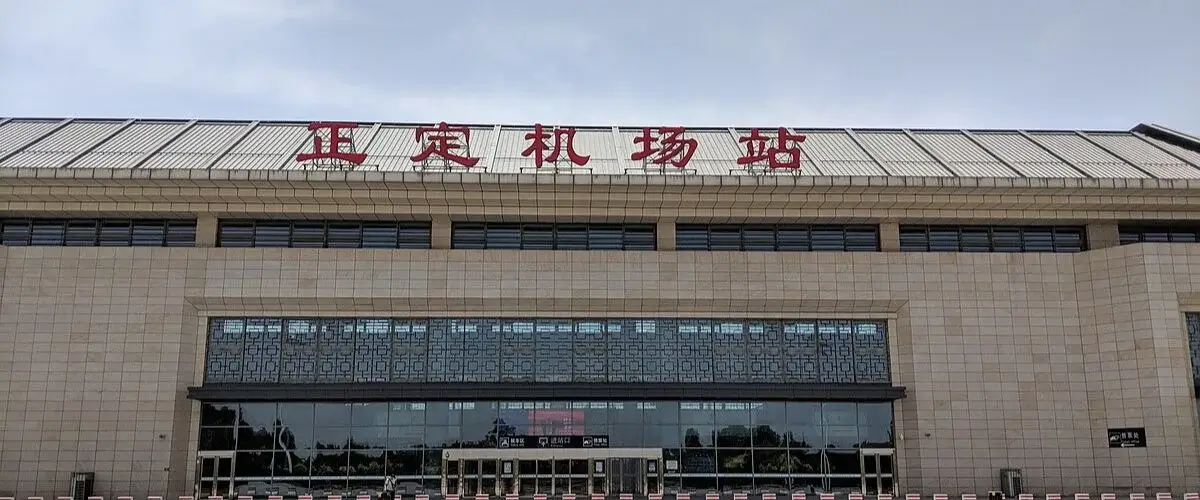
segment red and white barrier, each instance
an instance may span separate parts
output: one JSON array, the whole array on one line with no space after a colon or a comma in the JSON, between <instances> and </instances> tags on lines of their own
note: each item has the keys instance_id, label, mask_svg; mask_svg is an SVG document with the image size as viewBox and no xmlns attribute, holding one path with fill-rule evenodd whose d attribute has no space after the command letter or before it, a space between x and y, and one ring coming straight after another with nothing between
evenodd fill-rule
<instances>
[{"instance_id":1,"label":"red and white barrier","mask_svg":"<svg viewBox=\"0 0 1200 500\"><path fill-rule=\"evenodd\" d=\"M961 495L961 500L977 500L977 498L976 494L968 493Z\"/></svg>"},{"instance_id":2,"label":"red and white barrier","mask_svg":"<svg viewBox=\"0 0 1200 500\"><path fill-rule=\"evenodd\" d=\"M196 500L194 496L181 496L180 495L179 500ZM302 496L299 500L305 500ZM307 499L311 500L311 498Z\"/></svg>"},{"instance_id":3,"label":"red and white barrier","mask_svg":"<svg viewBox=\"0 0 1200 500\"><path fill-rule=\"evenodd\" d=\"M633 500L633 494L631 493L620 493L619 496L619 500Z\"/></svg>"},{"instance_id":4,"label":"red and white barrier","mask_svg":"<svg viewBox=\"0 0 1200 500\"><path fill-rule=\"evenodd\" d=\"M163 500L163 497L161 496L149 496L148 495L147 500ZM65 497L68 498L70 497Z\"/></svg>"},{"instance_id":5,"label":"red and white barrier","mask_svg":"<svg viewBox=\"0 0 1200 500\"><path fill-rule=\"evenodd\" d=\"M342 496L340 495L328 495L327 498L327 500L342 500Z\"/></svg>"},{"instance_id":6,"label":"red and white barrier","mask_svg":"<svg viewBox=\"0 0 1200 500\"><path fill-rule=\"evenodd\" d=\"M415 500L429 500L429 495L427 494L419 494L415 496Z\"/></svg>"},{"instance_id":7,"label":"red and white barrier","mask_svg":"<svg viewBox=\"0 0 1200 500\"><path fill-rule=\"evenodd\" d=\"M920 500L921 496L920 494L913 494L909 493L911 494L905 494L904 496L905 500ZM1031 499L1028 500L1032 500L1032 497Z\"/></svg>"},{"instance_id":8,"label":"red and white barrier","mask_svg":"<svg viewBox=\"0 0 1200 500\"><path fill-rule=\"evenodd\" d=\"M861 493L849 493L848 495L848 499L851 500L863 500L863 494ZM734 499L737 500L739 499Z\"/></svg>"},{"instance_id":9,"label":"red and white barrier","mask_svg":"<svg viewBox=\"0 0 1200 500\"><path fill-rule=\"evenodd\" d=\"M766 493L762 493L762 500L776 500L776 493L770 492Z\"/></svg>"},{"instance_id":10,"label":"red and white barrier","mask_svg":"<svg viewBox=\"0 0 1200 500\"><path fill-rule=\"evenodd\" d=\"M361 494L356 496L356 500L371 500L371 496L369 495L363 495ZM278 497L278 499L274 497L269 497L269 499L268 500L282 500L282 497Z\"/></svg>"},{"instance_id":11,"label":"red and white barrier","mask_svg":"<svg viewBox=\"0 0 1200 500\"><path fill-rule=\"evenodd\" d=\"M562 496L562 500L576 500L576 496L577 495L568 493L569 494L563 494Z\"/></svg>"},{"instance_id":12,"label":"red and white barrier","mask_svg":"<svg viewBox=\"0 0 1200 500\"><path fill-rule=\"evenodd\" d=\"M237 500L254 500L254 496L242 495L238 495L240 496L236 496ZM133 500L132 497L118 497L117 500Z\"/></svg>"},{"instance_id":13,"label":"red and white barrier","mask_svg":"<svg viewBox=\"0 0 1200 500\"><path fill-rule=\"evenodd\" d=\"M1155 496L1156 500L1172 500L1172 494L1170 493L1157 493Z\"/></svg>"},{"instance_id":14,"label":"red and white barrier","mask_svg":"<svg viewBox=\"0 0 1200 500\"><path fill-rule=\"evenodd\" d=\"M893 494L881 493L877 495L877 500L893 500Z\"/></svg>"},{"instance_id":15,"label":"red and white barrier","mask_svg":"<svg viewBox=\"0 0 1200 500\"><path fill-rule=\"evenodd\" d=\"M748 500L748 497L747 493L734 493L733 496L733 500Z\"/></svg>"},{"instance_id":16,"label":"red and white barrier","mask_svg":"<svg viewBox=\"0 0 1200 500\"><path fill-rule=\"evenodd\" d=\"M1090 494L1086 493L1076 493L1074 496L1074 500L1090 500Z\"/></svg>"},{"instance_id":17,"label":"red and white barrier","mask_svg":"<svg viewBox=\"0 0 1200 500\"><path fill-rule=\"evenodd\" d=\"M792 493L791 496L791 500L806 500L806 494L804 493Z\"/></svg>"},{"instance_id":18,"label":"red and white barrier","mask_svg":"<svg viewBox=\"0 0 1200 500\"><path fill-rule=\"evenodd\" d=\"M818 497L819 499L820 500L835 500L835 495L831 493L820 493Z\"/></svg>"},{"instance_id":19,"label":"red and white barrier","mask_svg":"<svg viewBox=\"0 0 1200 500\"><path fill-rule=\"evenodd\" d=\"M933 496L933 500L949 500L949 496L945 494L934 494Z\"/></svg>"},{"instance_id":20,"label":"red and white barrier","mask_svg":"<svg viewBox=\"0 0 1200 500\"><path fill-rule=\"evenodd\" d=\"M1018 500L1034 500L1034 495L1032 494L1019 494L1018 496Z\"/></svg>"},{"instance_id":21,"label":"red and white barrier","mask_svg":"<svg viewBox=\"0 0 1200 500\"><path fill-rule=\"evenodd\" d=\"M648 495L648 500L662 500L663 496L661 493L654 493Z\"/></svg>"},{"instance_id":22,"label":"red and white barrier","mask_svg":"<svg viewBox=\"0 0 1200 500\"><path fill-rule=\"evenodd\" d=\"M1116 500L1117 496L1115 493L1102 493L1100 496L1100 500Z\"/></svg>"},{"instance_id":23,"label":"red and white barrier","mask_svg":"<svg viewBox=\"0 0 1200 500\"><path fill-rule=\"evenodd\" d=\"M268 495L268 500L283 500L283 496L281 495L270 495L269 497ZM360 498L362 498L361 495Z\"/></svg>"},{"instance_id":24,"label":"red and white barrier","mask_svg":"<svg viewBox=\"0 0 1200 500\"><path fill-rule=\"evenodd\" d=\"M719 500L719 494L718 494L714 492L706 492L705 495L705 500Z\"/></svg>"},{"instance_id":25,"label":"red and white barrier","mask_svg":"<svg viewBox=\"0 0 1200 500\"><path fill-rule=\"evenodd\" d=\"M1046 496L1046 500L1062 500L1061 496L1063 495L1056 493L1047 493Z\"/></svg>"},{"instance_id":26,"label":"red and white barrier","mask_svg":"<svg viewBox=\"0 0 1200 500\"><path fill-rule=\"evenodd\" d=\"M104 497L100 496L91 496L87 497L87 500L104 500Z\"/></svg>"},{"instance_id":27,"label":"red and white barrier","mask_svg":"<svg viewBox=\"0 0 1200 500\"><path fill-rule=\"evenodd\" d=\"M475 500L488 500L490 496L484 493L478 493L474 496Z\"/></svg>"},{"instance_id":28,"label":"red and white barrier","mask_svg":"<svg viewBox=\"0 0 1200 500\"><path fill-rule=\"evenodd\" d=\"M44 497L36 496L31 496L26 498L28 499L26 500L45 500ZM118 497L118 500L119 500L127 497ZM131 496L130 498L129 496L128 500L132 500Z\"/></svg>"},{"instance_id":29,"label":"red and white barrier","mask_svg":"<svg viewBox=\"0 0 1200 500\"><path fill-rule=\"evenodd\" d=\"M1145 494L1143 493L1130 493L1129 498L1131 500L1145 500Z\"/></svg>"},{"instance_id":30,"label":"red and white barrier","mask_svg":"<svg viewBox=\"0 0 1200 500\"><path fill-rule=\"evenodd\" d=\"M506 494L505 495L505 500L520 500L520 498L519 494L513 493L508 493Z\"/></svg>"},{"instance_id":31,"label":"red and white barrier","mask_svg":"<svg viewBox=\"0 0 1200 500\"><path fill-rule=\"evenodd\" d=\"M1200 493L1185 493L1183 496L1183 500L1200 500Z\"/></svg>"},{"instance_id":32,"label":"red and white barrier","mask_svg":"<svg viewBox=\"0 0 1200 500\"><path fill-rule=\"evenodd\" d=\"M675 500L689 500L691 499L691 495L690 493L682 492L677 492L675 495Z\"/></svg>"},{"instance_id":33,"label":"red and white barrier","mask_svg":"<svg viewBox=\"0 0 1200 500\"><path fill-rule=\"evenodd\" d=\"M594 494L591 494L591 500L605 500L605 495L596 493L592 493Z\"/></svg>"},{"instance_id":34,"label":"red and white barrier","mask_svg":"<svg viewBox=\"0 0 1200 500\"><path fill-rule=\"evenodd\" d=\"M57 499L55 500L72 500L72 497L68 497L60 496L55 498ZM162 500L162 497L148 497L148 500Z\"/></svg>"},{"instance_id":35,"label":"red and white barrier","mask_svg":"<svg viewBox=\"0 0 1200 500\"><path fill-rule=\"evenodd\" d=\"M445 500L460 500L461 496L460 494L448 494L444 496Z\"/></svg>"}]
</instances>

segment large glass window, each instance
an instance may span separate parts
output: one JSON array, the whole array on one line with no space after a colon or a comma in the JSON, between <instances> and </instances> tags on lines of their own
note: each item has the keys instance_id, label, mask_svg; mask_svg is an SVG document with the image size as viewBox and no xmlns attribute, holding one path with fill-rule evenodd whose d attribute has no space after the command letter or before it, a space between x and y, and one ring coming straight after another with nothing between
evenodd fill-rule
<instances>
[{"instance_id":1,"label":"large glass window","mask_svg":"<svg viewBox=\"0 0 1200 500\"><path fill-rule=\"evenodd\" d=\"M195 220L139 220L117 219L4 219L0 221L0 244L8 246L59 246L174 247L191 247L195 245L196 225Z\"/></svg>"},{"instance_id":2,"label":"large glass window","mask_svg":"<svg viewBox=\"0 0 1200 500\"><path fill-rule=\"evenodd\" d=\"M431 223L416 221L347 221L231 220L221 220L218 229L218 246L227 247L312 248L418 249L429 249L431 245Z\"/></svg>"},{"instance_id":3,"label":"large glass window","mask_svg":"<svg viewBox=\"0 0 1200 500\"><path fill-rule=\"evenodd\" d=\"M900 229L900 250L907 252L1080 252L1086 250L1085 228L1069 226L942 226L902 225Z\"/></svg>"},{"instance_id":4,"label":"large glass window","mask_svg":"<svg viewBox=\"0 0 1200 500\"><path fill-rule=\"evenodd\" d=\"M891 382L886 322L871 320L543 319L452 318L420 319L353 318L215 318L210 322L205 383L488 382L593 382L660 383L718 382L731 383L768 382L827 384L883 384Z\"/></svg>"},{"instance_id":5,"label":"large glass window","mask_svg":"<svg viewBox=\"0 0 1200 500\"><path fill-rule=\"evenodd\" d=\"M1176 243L1193 243L1200 242L1200 224L1192 223L1161 223L1159 224L1120 224L1119 229L1120 244L1124 245L1144 242L1157 243L1169 242Z\"/></svg>"},{"instance_id":6,"label":"large glass window","mask_svg":"<svg viewBox=\"0 0 1200 500\"><path fill-rule=\"evenodd\" d=\"M876 251L880 250L878 226L870 225L809 225L787 224L770 225L706 224L676 224L676 250L726 251Z\"/></svg>"},{"instance_id":7,"label":"large glass window","mask_svg":"<svg viewBox=\"0 0 1200 500\"><path fill-rule=\"evenodd\" d=\"M1186 321L1189 345L1189 349L1194 383L1200 389L1200 313L1186 313Z\"/></svg>"},{"instance_id":8,"label":"large glass window","mask_svg":"<svg viewBox=\"0 0 1200 500\"><path fill-rule=\"evenodd\" d=\"M452 233L452 249L513 249L536 250L620 250L631 251L656 249L656 228L654 224L580 223L540 223L454 222Z\"/></svg>"},{"instance_id":9,"label":"large glass window","mask_svg":"<svg viewBox=\"0 0 1200 500\"><path fill-rule=\"evenodd\" d=\"M825 487L860 476L857 448L894 448L892 403L765 402L743 401L483 401L407 402L202 404L199 450L236 451L238 484L266 484L297 493L324 488L338 489L378 483L386 473L433 490L440 487L441 451L446 448L497 447L497 436L547 436L602 435L610 437L610 446L663 448L665 460L674 464L664 468L667 484L687 490L699 485L745 489Z\"/></svg>"}]
</instances>

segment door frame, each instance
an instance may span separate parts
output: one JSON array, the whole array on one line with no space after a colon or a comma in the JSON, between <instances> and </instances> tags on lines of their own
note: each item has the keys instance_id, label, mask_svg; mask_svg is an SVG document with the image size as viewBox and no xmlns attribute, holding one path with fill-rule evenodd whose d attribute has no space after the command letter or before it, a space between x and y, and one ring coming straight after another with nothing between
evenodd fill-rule
<instances>
[{"instance_id":1,"label":"door frame","mask_svg":"<svg viewBox=\"0 0 1200 500\"><path fill-rule=\"evenodd\" d=\"M235 451L198 451L196 457L196 471L193 491L196 498L206 498L217 492L211 490L201 492L201 485L207 484L214 489L227 479L226 494L231 496L234 492L235 465ZM209 460L213 461L213 476L204 477L204 463ZM221 461L228 461L229 467L229 473L227 477L219 475Z\"/></svg>"},{"instance_id":2,"label":"door frame","mask_svg":"<svg viewBox=\"0 0 1200 500\"><path fill-rule=\"evenodd\" d=\"M893 448L859 448L860 481L860 486L862 493L866 494L868 481L874 482L875 492L878 493L883 489L882 481L885 477L890 479L892 491L895 489L896 479L896 464L895 460L896 450ZM891 457L891 470L885 472L880 470L879 463L879 457L886 456ZM867 460L877 461L874 468L875 472L867 473Z\"/></svg>"}]
</instances>

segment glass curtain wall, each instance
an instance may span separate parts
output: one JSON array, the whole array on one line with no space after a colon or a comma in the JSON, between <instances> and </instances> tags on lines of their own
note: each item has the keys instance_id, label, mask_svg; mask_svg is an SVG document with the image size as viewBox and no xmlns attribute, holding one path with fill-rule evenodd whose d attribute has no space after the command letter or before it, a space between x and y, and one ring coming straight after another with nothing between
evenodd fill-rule
<instances>
[{"instance_id":1,"label":"glass curtain wall","mask_svg":"<svg viewBox=\"0 0 1200 500\"><path fill-rule=\"evenodd\" d=\"M858 489L860 478L858 448L893 448L892 403L607 401L465 401L453 402L282 403L203 404L200 450L236 451L235 472L239 485L282 491L355 491L378 487L385 475L400 475L406 483L437 491L440 487L442 449L496 447L497 437L512 435L608 435L611 447L663 448L666 492L722 489L779 491L801 489Z\"/></svg>"}]
</instances>

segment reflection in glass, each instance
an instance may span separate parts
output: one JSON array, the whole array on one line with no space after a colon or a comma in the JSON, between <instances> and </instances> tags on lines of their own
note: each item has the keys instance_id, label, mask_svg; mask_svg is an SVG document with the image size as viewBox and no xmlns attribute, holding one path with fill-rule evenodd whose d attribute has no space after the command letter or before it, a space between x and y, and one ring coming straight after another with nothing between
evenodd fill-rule
<instances>
[{"instance_id":1,"label":"reflection in glass","mask_svg":"<svg viewBox=\"0 0 1200 500\"><path fill-rule=\"evenodd\" d=\"M237 451L239 478L258 478L259 482L299 484L310 480L320 485L343 484L389 474L411 478L414 484L429 481L440 485L441 449L496 446L496 437L507 435L607 435L612 446L664 448L664 461L676 461L676 469L666 471L667 484L719 484L725 487L771 488L785 483L801 489L815 478L816 486L838 474L859 474L858 447L892 447L892 407L891 403L741 402L470 401L466 402L326 403L289 403L205 404L206 422L243 423L240 427L200 426L200 449ZM562 465L586 471L586 463Z\"/></svg>"}]
</instances>

